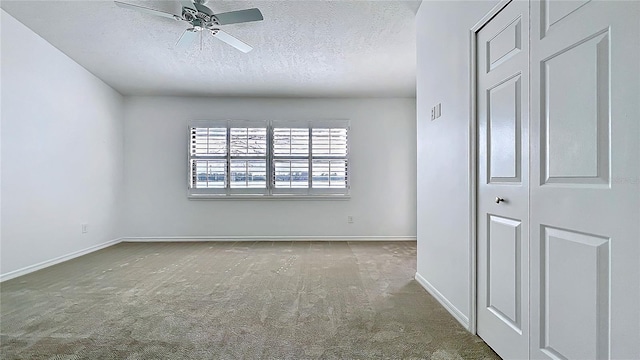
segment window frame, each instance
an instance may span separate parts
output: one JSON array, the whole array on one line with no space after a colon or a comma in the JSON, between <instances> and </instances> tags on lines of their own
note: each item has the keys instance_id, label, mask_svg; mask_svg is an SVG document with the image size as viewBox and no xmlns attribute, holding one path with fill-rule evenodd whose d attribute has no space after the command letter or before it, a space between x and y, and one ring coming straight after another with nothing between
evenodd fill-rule
<instances>
[{"instance_id":1,"label":"window frame","mask_svg":"<svg viewBox=\"0 0 640 360\"><path fill-rule=\"evenodd\" d=\"M350 169L350 135L351 129L349 120L337 119L327 119L325 120L194 120L188 121L187 180L187 198L191 200L285 199L298 200L312 199L323 200L350 200L351 178ZM231 128L266 128L266 156L231 156L230 135ZM230 168L232 159L251 160L259 159L265 159L265 166L266 176L264 188L231 188L231 173ZM192 128L225 128L227 132L225 156L192 155ZM308 152L305 156L296 155L282 156L274 156L274 128L309 129ZM277 188L275 180L275 160L308 160L308 188ZM225 188L198 188L192 187L193 175L193 163L195 159L204 160L225 160ZM346 156L313 156L313 129L346 129ZM313 188L313 160L333 160L345 162L345 188Z\"/></svg>"}]
</instances>

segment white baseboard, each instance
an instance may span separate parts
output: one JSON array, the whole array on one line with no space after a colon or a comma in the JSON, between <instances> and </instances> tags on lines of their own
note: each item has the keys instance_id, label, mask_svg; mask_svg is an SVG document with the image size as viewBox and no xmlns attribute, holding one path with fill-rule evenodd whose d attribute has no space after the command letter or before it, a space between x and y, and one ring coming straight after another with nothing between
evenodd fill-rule
<instances>
[{"instance_id":1,"label":"white baseboard","mask_svg":"<svg viewBox=\"0 0 640 360\"><path fill-rule=\"evenodd\" d=\"M123 237L121 242L209 242L207 241L215 242L256 241L416 241L416 236L157 236L155 237Z\"/></svg>"},{"instance_id":2,"label":"white baseboard","mask_svg":"<svg viewBox=\"0 0 640 360\"><path fill-rule=\"evenodd\" d=\"M70 260L89 253L114 245L122 242L121 237L107 242L92 246L88 248L70 253L66 255L61 256L19 269L4 274L0 274L0 282L12 279L59 263Z\"/></svg>"},{"instance_id":3,"label":"white baseboard","mask_svg":"<svg viewBox=\"0 0 640 360\"><path fill-rule=\"evenodd\" d=\"M416 281L428 292L459 322L466 328L464 329L469 329L469 319L456 307L441 293L431 284L423 277L418 273L416 271L415 277Z\"/></svg>"}]
</instances>

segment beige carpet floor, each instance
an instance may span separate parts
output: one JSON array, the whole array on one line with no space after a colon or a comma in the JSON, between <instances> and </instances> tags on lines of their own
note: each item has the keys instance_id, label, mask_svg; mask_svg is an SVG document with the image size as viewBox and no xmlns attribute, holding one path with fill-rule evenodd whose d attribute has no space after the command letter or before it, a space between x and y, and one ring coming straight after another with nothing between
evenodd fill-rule
<instances>
[{"instance_id":1,"label":"beige carpet floor","mask_svg":"<svg viewBox=\"0 0 640 360\"><path fill-rule=\"evenodd\" d=\"M413 278L416 266L416 243L412 242L205 242L201 243L124 243L0 284L0 358L5 359L494 359L498 356L477 337L471 335L450 316Z\"/></svg>"}]
</instances>

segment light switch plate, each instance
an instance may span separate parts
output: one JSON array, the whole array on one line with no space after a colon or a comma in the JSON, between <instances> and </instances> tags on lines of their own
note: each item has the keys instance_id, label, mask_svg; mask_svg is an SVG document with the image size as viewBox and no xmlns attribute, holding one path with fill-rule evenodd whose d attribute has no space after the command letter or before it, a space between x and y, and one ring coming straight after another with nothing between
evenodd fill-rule
<instances>
[{"instance_id":1,"label":"light switch plate","mask_svg":"<svg viewBox=\"0 0 640 360\"><path fill-rule=\"evenodd\" d=\"M431 120L434 120L440 117L441 115L441 103L438 103L438 104L431 108Z\"/></svg>"}]
</instances>

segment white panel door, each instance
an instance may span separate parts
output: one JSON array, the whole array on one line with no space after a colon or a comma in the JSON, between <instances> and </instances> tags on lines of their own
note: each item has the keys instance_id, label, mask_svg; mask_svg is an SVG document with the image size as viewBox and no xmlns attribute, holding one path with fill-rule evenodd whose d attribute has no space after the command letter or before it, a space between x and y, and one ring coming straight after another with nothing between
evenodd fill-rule
<instances>
[{"instance_id":1,"label":"white panel door","mask_svg":"<svg viewBox=\"0 0 640 360\"><path fill-rule=\"evenodd\" d=\"M529 313L528 309L529 247L528 197L529 163L528 121L529 73L529 5L527 1L512 1L477 33L477 70L478 158L478 214L477 223L478 235L477 332L501 357L509 359L523 359L528 357L529 347Z\"/></svg>"},{"instance_id":2,"label":"white panel door","mask_svg":"<svg viewBox=\"0 0 640 360\"><path fill-rule=\"evenodd\" d=\"M640 359L640 41L640 1L554 1L544 0L531 3L531 215L531 357L547 359Z\"/></svg>"}]
</instances>

